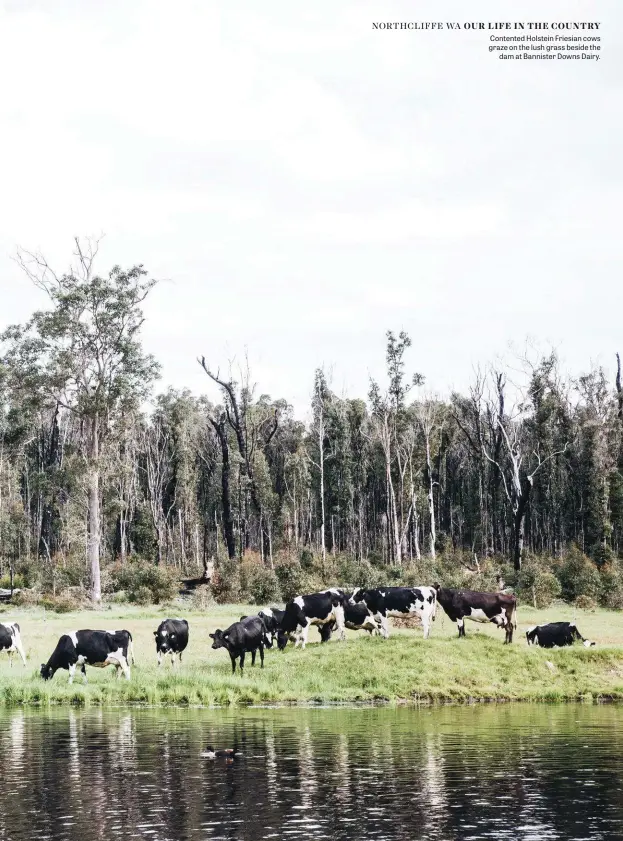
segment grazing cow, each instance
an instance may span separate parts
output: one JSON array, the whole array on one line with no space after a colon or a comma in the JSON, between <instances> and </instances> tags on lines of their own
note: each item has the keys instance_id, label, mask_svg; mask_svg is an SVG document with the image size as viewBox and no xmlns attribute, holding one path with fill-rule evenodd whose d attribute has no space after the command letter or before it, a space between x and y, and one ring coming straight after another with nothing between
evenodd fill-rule
<instances>
[{"instance_id":1,"label":"grazing cow","mask_svg":"<svg viewBox=\"0 0 623 841\"><path fill-rule=\"evenodd\" d=\"M315 625L335 624L341 640L345 641L344 593L336 587L322 592L299 596L287 604L278 634L278 646L281 651L286 647L290 635L294 635L296 648L299 644L304 649L306 644L310 626Z\"/></svg>"},{"instance_id":2,"label":"grazing cow","mask_svg":"<svg viewBox=\"0 0 623 841\"><path fill-rule=\"evenodd\" d=\"M26 666L26 659L21 640L20 627L18 623L0 623L0 651L6 651L12 668L13 662L13 656L16 650Z\"/></svg>"},{"instance_id":3,"label":"grazing cow","mask_svg":"<svg viewBox=\"0 0 623 841\"><path fill-rule=\"evenodd\" d=\"M433 585L437 593L437 600L451 620L457 622L459 637L465 636L465 629L464 618L479 622L492 622L497 626L505 629L505 644L512 643L513 633L517 626L516 614L517 602L515 596L499 592L493 593L481 592L459 589L442 588L439 584Z\"/></svg>"},{"instance_id":4,"label":"grazing cow","mask_svg":"<svg viewBox=\"0 0 623 841\"><path fill-rule=\"evenodd\" d=\"M348 629L357 631L362 630L369 632L371 636L377 634L381 634L381 627L380 617L376 617L370 610L364 602L354 604L350 602L351 594L345 594L344 610L345 626ZM322 642L326 642L330 639L336 623L320 625L318 628Z\"/></svg>"},{"instance_id":5,"label":"grazing cow","mask_svg":"<svg viewBox=\"0 0 623 841\"><path fill-rule=\"evenodd\" d=\"M115 666L116 670L121 669L128 680L130 676L130 670L122 648L112 635L105 631L81 630L61 636L54 651L46 664L42 664L40 674L45 681L51 679L59 668L69 670L69 684L73 682L76 666L80 667L82 672L85 684L87 682L85 664L96 667Z\"/></svg>"},{"instance_id":6,"label":"grazing cow","mask_svg":"<svg viewBox=\"0 0 623 841\"><path fill-rule=\"evenodd\" d=\"M165 619L160 624L154 633L156 644L158 663L159 667L162 663L162 659L168 653L171 657L171 664L174 668L175 660L176 653L181 664L182 659L182 654L188 645L189 635L189 626L187 621L183 619Z\"/></svg>"},{"instance_id":7,"label":"grazing cow","mask_svg":"<svg viewBox=\"0 0 623 841\"><path fill-rule=\"evenodd\" d=\"M364 602L380 624L382 636L389 638L388 616L403 617L410 615L416 615L421 618L425 640L430 634L431 622L435 620L437 599L435 588L426 586L417 587L388 587L364 590L360 588L356 588L350 600L354 604Z\"/></svg>"},{"instance_id":8,"label":"grazing cow","mask_svg":"<svg viewBox=\"0 0 623 841\"><path fill-rule=\"evenodd\" d=\"M576 627L575 623L569 622L556 622L543 625L536 626L526 632L526 637L528 645L535 644L544 648L548 648L570 646L577 640L581 640L585 647L590 647L595 645L595 643L584 638Z\"/></svg>"},{"instance_id":9,"label":"grazing cow","mask_svg":"<svg viewBox=\"0 0 623 841\"><path fill-rule=\"evenodd\" d=\"M233 675L236 668L236 659L239 658L240 675L243 675L244 662L246 652L252 653L252 666L255 665L256 654L259 649L260 654L261 668L264 668L264 647L267 646L266 627L262 619L258 616L244 617L241 621L233 624L225 630L217 629L214 634L208 634L213 640L212 649L227 648L231 659Z\"/></svg>"}]
</instances>

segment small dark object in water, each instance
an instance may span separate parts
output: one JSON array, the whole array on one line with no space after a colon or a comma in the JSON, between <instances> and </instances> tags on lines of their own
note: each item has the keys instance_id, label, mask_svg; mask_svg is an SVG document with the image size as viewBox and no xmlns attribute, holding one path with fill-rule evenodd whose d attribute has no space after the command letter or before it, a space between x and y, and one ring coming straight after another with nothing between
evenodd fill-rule
<instances>
[{"instance_id":1,"label":"small dark object in water","mask_svg":"<svg viewBox=\"0 0 623 841\"><path fill-rule=\"evenodd\" d=\"M241 755L241 753L235 749L223 749L215 751L212 746L208 746L206 751L202 752L201 756L209 759L224 758L230 760Z\"/></svg>"}]
</instances>

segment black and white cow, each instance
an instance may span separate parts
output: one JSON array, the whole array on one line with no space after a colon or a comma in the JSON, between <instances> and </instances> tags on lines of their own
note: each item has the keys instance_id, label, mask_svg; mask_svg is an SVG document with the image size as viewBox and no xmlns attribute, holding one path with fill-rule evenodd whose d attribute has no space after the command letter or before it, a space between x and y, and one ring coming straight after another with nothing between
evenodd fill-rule
<instances>
[{"instance_id":1,"label":"black and white cow","mask_svg":"<svg viewBox=\"0 0 623 841\"><path fill-rule=\"evenodd\" d=\"M232 673L235 673L236 665L236 659L239 658L240 673L243 674L244 662L246 653L251 653L252 661L252 666L255 665L256 654L259 649L260 654L261 668L264 668L264 647L272 646L272 642L267 646L266 627L262 619L258 616L247 616L238 622L234 623L225 630L217 629L214 633L209 635L213 640L212 649L217 649L223 647L229 651L232 667Z\"/></svg>"},{"instance_id":2,"label":"black and white cow","mask_svg":"<svg viewBox=\"0 0 623 841\"><path fill-rule=\"evenodd\" d=\"M355 589L350 599L353 604L364 602L372 613L378 620L381 627L381 633L385 638L389 638L388 616L403 617L411 615L416 615L421 619L424 633L424 640L430 635L431 623L435 619L436 611L436 592L433 587L423 586L417 587L386 587L364 590L360 588Z\"/></svg>"},{"instance_id":3,"label":"black and white cow","mask_svg":"<svg viewBox=\"0 0 623 841\"><path fill-rule=\"evenodd\" d=\"M156 644L158 663L159 667L162 663L163 657L170 653L172 667L174 667L175 661L175 655L178 654L180 663L182 660L182 654L188 645L189 635L189 627L188 622L184 619L165 619L160 624L154 633Z\"/></svg>"},{"instance_id":4,"label":"black and white cow","mask_svg":"<svg viewBox=\"0 0 623 841\"><path fill-rule=\"evenodd\" d=\"M307 595L298 596L286 605L284 614L278 634L278 646L281 651L286 647L288 640L293 634L296 648L300 643L303 650L306 646L310 625L322 626L326 624L335 625L341 641L345 641L344 593L335 587L325 591Z\"/></svg>"},{"instance_id":5,"label":"black and white cow","mask_svg":"<svg viewBox=\"0 0 623 841\"><path fill-rule=\"evenodd\" d=\"M58 669L66 669L69 673L69 683L73 682L76 666L80 667L82 672L85 684L87 682L85 665L100 667L114 665L117 671L121 669L126 678L130 679L130 671L126 658L120 645L111 634L105 631L79 630L61 636L54 651L46 664L42 664L40 673L43 680L50 680Z\"/></svg>"},{"instance_id":6,"label":"black and white cow","mask_svg":"<svg viewBox=\"0 0 623 841\"><path fill-rule=\"evenodd\" d=\"M278 633L286 611L275 607L267 607L259 611L258 615L264 622L267 632L267 636L271 643L271 646Z\"/></svg>"},{"instance_id":7,"label":"black and white cow","mask_svg":"<svg viewBox=\"0 0 623 841\"><path fill-rule=\"evenodd\" d=\"M581 641L585 647L590 647L595 645L595 643L583 637L573 622L556 622L543 625L535 626L526 632L526 637L528 645L535 644L544 648L548 648L570 646L577 640Z\"/></svg>"},{"instance_id":8,"label":"black and white cow","mask_svg":"<svg viewBox=\"0 0 623 841\"><path fill-rule=\"evenodd\" d=\"M107 629L107 633L111 634L118 643L129 665L135 664L135 661L133 645L133 639L131 633L127 630L111 630Z\"/></svg>"},{"instance_id":9,"label":"black and white cow","mask_svg":"<svg viewBox=\"0 0 623 841\"><path fill-rule=\"evenodd\" d=\"M364 602L353 604L350 600L353 594L345 592L344 610L345 628L356 631L362 630L369 632L370 636L381 634L382 627L380 617L375 616L370 610ZM318 628L322 642L326 642L330 639L336 623L320 625Z\"/></svg>"},{"instance_id":10,"label":"black and white cow","mask_svg":"<svg viewBox=\"0 0 623 841\"><path fill-rule=\"evenodd\" d=\"M13 654L17 651L26 666L26 659L21 640L20 627L18 623L0 623L0 651L6 651L9 658L10 665L13 666Z\"/></svg>"},{"instance_id":11,"label":"black and white cow","mask_svg":"<svg viewBox=\"0 0 623 841\"><path fill-rule=\"evenodd\" d=\"M480 622L492 622L497 626L505 629L505 644L512 643L513 633L517 626L516 614L517 602L515 596L499 592L494 593L473 591L460 589L442 588L438 583L434 585L437 594L437 600L452 621L456 621L458 627L459 637L465 636L465 618Z\"/></svg>"}]
</instances>

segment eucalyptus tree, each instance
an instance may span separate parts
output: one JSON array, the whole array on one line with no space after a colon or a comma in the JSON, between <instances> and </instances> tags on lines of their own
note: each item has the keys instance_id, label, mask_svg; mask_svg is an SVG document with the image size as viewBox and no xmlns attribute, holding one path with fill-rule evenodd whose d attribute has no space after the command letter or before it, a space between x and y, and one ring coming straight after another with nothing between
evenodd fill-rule
<instances>
[{"instance_id":1,"label":"eucalyptus tree","mask_svg":"<svg viewBox=\"0 0 623 841\"><path fill-rule=\"evenodd\" d=\"M35 312L26 324L10 326L2 336L7 345L2 361L7 371L10 387L16 393L30 393L52 405L57 404L77 417L82 429L81 449L87 473L87 551L89 563L91 597L96 603L101 600L100 561L102 542L100 502L101 482L101 451L121 412L134 408L148 395L152 383L159 373L159 367L152 356L143 352L139 335L144 319L141 306L155 284L140 264L125 270L115 265L106 276L95 275L94 266L99 242L90 240L83 242L76 238L73 266L65 274L57 274L41 255L18 251L18 261L32 282L47 296L49 308Z\"/></svg>"}]
</instances>

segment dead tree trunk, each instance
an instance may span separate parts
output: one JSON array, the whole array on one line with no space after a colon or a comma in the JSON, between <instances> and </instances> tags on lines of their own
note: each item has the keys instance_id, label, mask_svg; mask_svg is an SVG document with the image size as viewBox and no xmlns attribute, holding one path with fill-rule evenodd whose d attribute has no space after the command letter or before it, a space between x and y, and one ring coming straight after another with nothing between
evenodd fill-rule
<instances>
[{"instance_id":1,"label":"dead tree trunk","mask_svg":"<svg viewBox=\"0 0 623 841\"><path fill-rule=\"evenodd\" d=\"M87 494L88 516L88 531L87 550L91 580L91 596L93 601L97 603L101 602L100 557L101 538L100 527L100 495L99 442L99 430L98 417L94 416L91 421L89 444L88 489Z\"/></svg>"},{"instance_id":2,"label":"dead tree trunk","mask_svg":"<svg viewBox=\"0 0 623 841\"><path fill-rule=\"evenodd\" d=\"M223 530L229 559L236 558L236 551L234 531L234 521L231 503L230 480L231 469L226 426L226 417L224 412L217 422L213 418L209 419L217 435L221 449L222 462L221 475L221 485L223 520Z\"/></svg>"}]
</instances>

